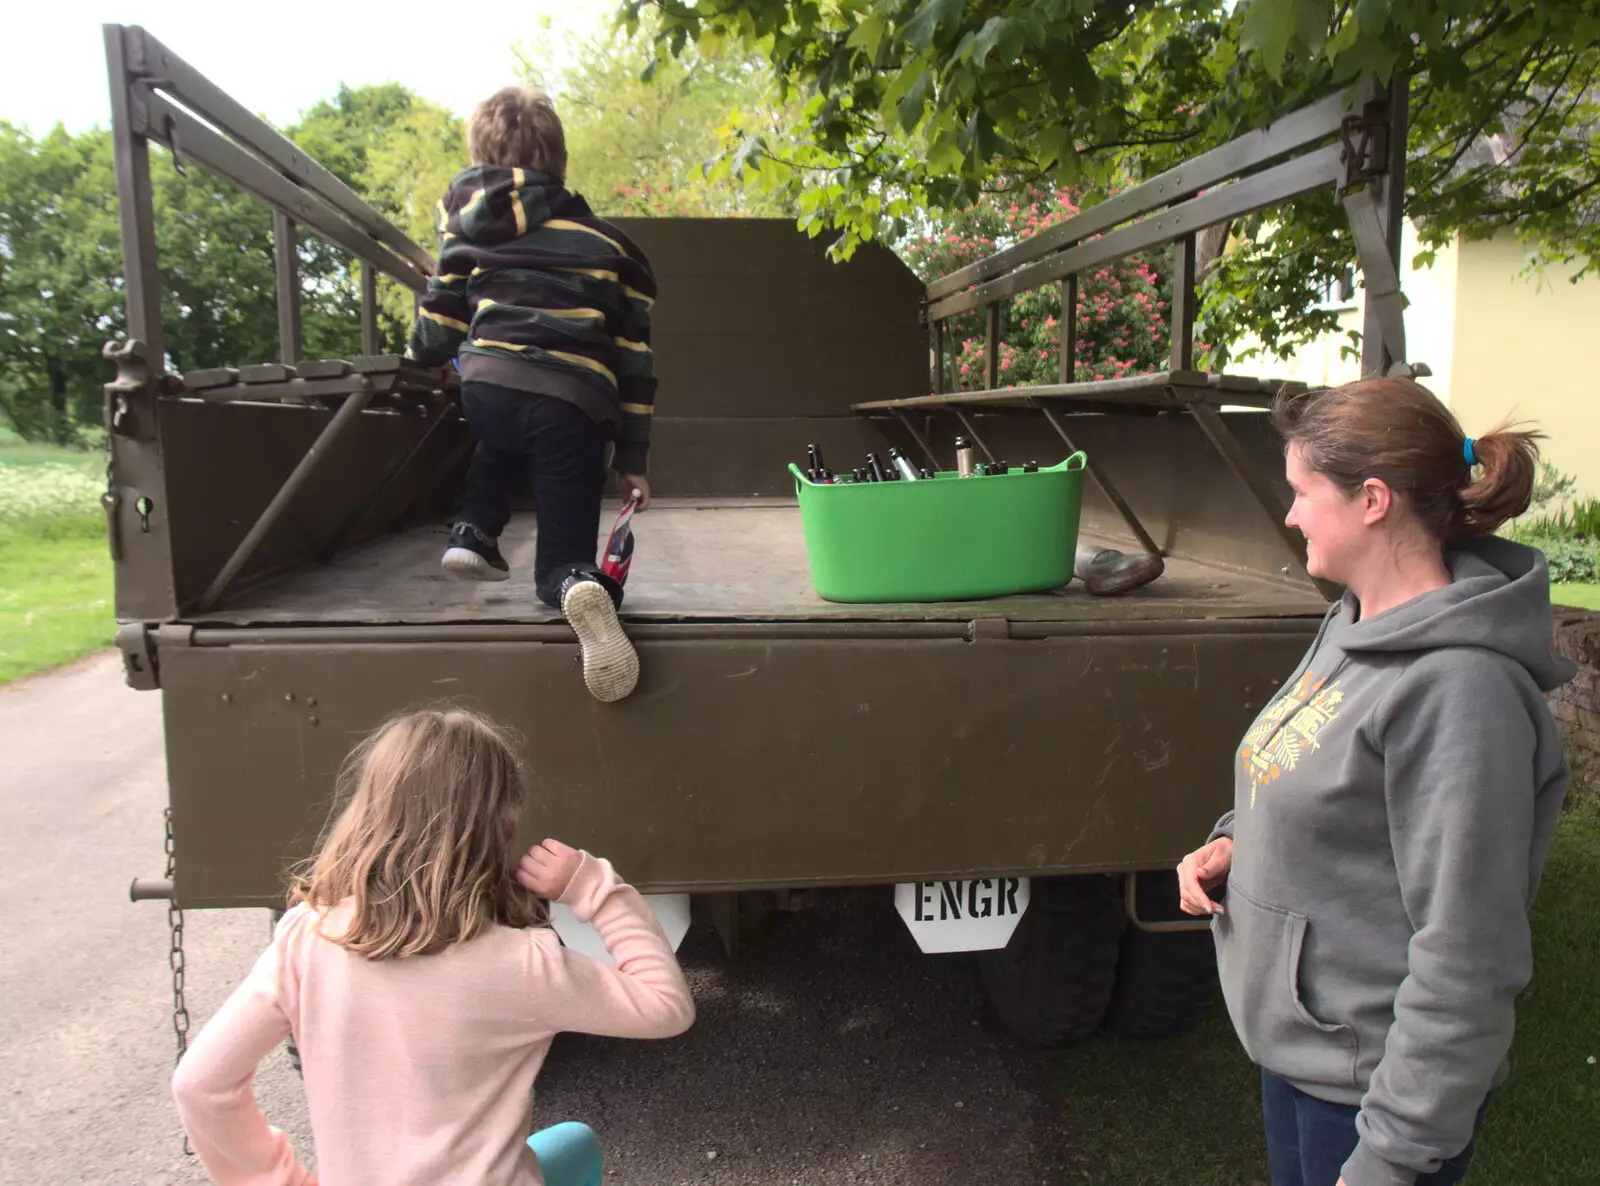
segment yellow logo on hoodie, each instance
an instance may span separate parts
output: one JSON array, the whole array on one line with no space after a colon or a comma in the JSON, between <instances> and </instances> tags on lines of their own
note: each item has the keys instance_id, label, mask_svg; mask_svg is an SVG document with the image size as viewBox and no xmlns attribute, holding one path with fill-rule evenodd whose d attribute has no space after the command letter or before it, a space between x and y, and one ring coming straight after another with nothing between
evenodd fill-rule
<instances>
[{"instance_id":1,"label":"yellow logo on hoodie","mask_svg":"<svg viewBox=\"0 0 1600 1186\"><path fill-rule=\"evenodd\" d=\"M1240 753L1240 758L1251 781L1251 808L1255 805L1256 795L1262 787L1279 779L1285 771L1294 771L1303 755L1318 750L1320 733L1337 718L1343 697L1338 680L1331 683L1304 675L1292 690L1269 706L1246 735Z\"/></svg>"}]
</instances>

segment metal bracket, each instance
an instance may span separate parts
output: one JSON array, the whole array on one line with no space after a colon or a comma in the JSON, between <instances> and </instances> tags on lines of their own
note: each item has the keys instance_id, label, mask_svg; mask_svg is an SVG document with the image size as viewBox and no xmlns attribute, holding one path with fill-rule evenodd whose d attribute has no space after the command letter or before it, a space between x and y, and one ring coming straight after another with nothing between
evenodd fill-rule
<instances>
[{"instance_id":1,"label":"metal bracket","mask_svg":"<svg viewBox=\"0 0 1600 1186\"><path fill-rule=\"evenodd\" d=\"M1387 377L1410 379L1418 379L1432 376L1431 368L1424 362L1396 362L1391 365L1387 373Z\"/></svg>"},{"instance_id":2,"label":"metal bracket","mask_svg":"<svg viewBox=\"0 0 1600 1186\"><path fill-rule=\"evenodd\" d=\"M1124 879L1124 896L1125 912L1130 923L1139 930L1151 933L1167 933L1209 930L1212 922L1208 919L1176 920L1172 921L1146 921L1139 916L1137 905L1137 873L1128 873Z\"/></svg>"},{"instance_id":3,"label":"metal bracket","mask_svg":"<svg viewBox=\"0 0 1600 1186\"><path fill-rule=\"evenodd\" d=\"M150 633L144 622L121 624L116 635L116 644L123 657L125 676L128 686L137 690L157 690L159 686L159 674L156 649L151 645Z\"/></svg>"},{"instance_id":4,"label":"metal bracket","mask_svg":"<svg viewBox=\"0 0 1600 1186\"><path fill-rule=\"evenodd\" d=\"M911 436L936 472L939 468L937 456L924 436L916 428L909 417L903 411L895 410L895 416L907 433Z\"/></svg>"},{"instance_id":5,"label":"metal bracket","mask_svg":"<svg viewBox=\"0 0 1600 1186\"><path fill-rule=\"evenodd\" d=\"M181 177L188 178L188 171L183 158L179 140L179 131L174 117L169 114L164 121L164 135L169 147L172 166L177 174Z\"/></svg>"},{"instance_id":6,"label":"metal bracket","mask_svg":"<svg viewBox=\"0 0 1600 1186\"><path fill-rule=\"evenodd\" d=\"M102 358L115 366L116 372L112 380L102 385L105 394L104 423L108 433L134 439L140 436L139 398L159 395L162 377L150 364L145 343L133 337L120 343L108 342L102 346ZM145 425L147 436L153 426Z\"/></svg>"},{"instance_id":7,"label":"metal bracket","mask_svg":"<svg viewBox=\"0 0 1600 1186\"><path fill-rule=\"evenodd\" d=\"M1378 181L1388 174L1390 115L1388 102L1376 100L1365 105L1360 114L1351 114L1341 120L1338 133L1343 148L1344 182L1337 193L1341 200L1348 191Z\"/></svg>"},{"instance_id":8,"label":"metal bracket","mask_svg":"<svg viewBox=\"0 0 1600 1186\"><path fill-rule=\"evenodd\" d=\"M1390 256L1377 202L1371 189L1349 192L1341 197L1364 280L1366 306L1371 317L1375 318L1390 359L1405 361L1404 299L1395 260Z\"/></svg>"},{"instance_id":9,"label":"metal bracket","mask_svg":"<svg viewBox=\"0 0 1600 1186\"><path fill-rule=\"evenodd\" d=\"M1125 523L1147 552L1157 555L1165 554L1127 502L1093 458L1087 458L1086 469L1089 476L1123 519ZM1078 452L1077 448L1058 415L1051 409L1038 403L1039 410L1071 452Z\"/></svg>"},{"instance_id":10,"label":"metal bracket","mask_svg":"<svg viewBox=\"0 0 1600 1186\"><path fill-rule=\"evenodd\" d=\"M1276 490L1245 451L1217 409L1200 399L1187 400L1188 409L1198 425L1230 469L1251 494L1296 562L1301 571L1305 572L1306 556L1303 537L1285 523L1287 508ZM1339 594L1338 588L1318 578L1310 578L1322 594L1331 603Z\"/></svg>"},{"instance_id":11,"label":"metal bracket","mask_svg":"<svg viewBox=\"0 0 1600 1186\"><path fill-rule=\"evenodd\" d=\"M349 395L265 508L201 597L198 604L199 612L206 613L214 607L307 481L325 459L333 446L372 400L371 389Z\"/></svg>"}]
</instances>

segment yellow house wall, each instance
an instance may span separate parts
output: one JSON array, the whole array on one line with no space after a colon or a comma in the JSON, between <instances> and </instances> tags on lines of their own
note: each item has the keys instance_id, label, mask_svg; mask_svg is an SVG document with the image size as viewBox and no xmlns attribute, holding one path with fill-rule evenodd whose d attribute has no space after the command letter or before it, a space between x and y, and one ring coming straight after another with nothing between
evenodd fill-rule
<instances>
[{"instance_id":1,"label":"yellow house wall","mask_svg":"<svg viewBox=\"0 0 1600 1186\"><path fill-rule=\"evenodd\" d=\"M1542 454L1558 468L1577 477L1580 495L1600 497L1600 391L1584 377L1593 372L1600 341L1600 275L1570 284L1570 270L1552 266L1541 276L1523 277L1527 249L1510 232L1486 241L1452 243L1440 249L1432 268L1413 267L1420 246L1409 222L1403 240L1402 287L1408 302L1405 315L1409 361L1426 363L1433 373L1424 383L1453 409L1469 434L1482 434L1507 417L1533 421L1548 435ZM1230 364L1229 370L1331 386L1359 378L1359 360L1341 358L1342 332L1308 344L1283 361L1259 358ZM1341 328L1361 328L1363 291L1358 284L1353 302L1340 310ZM1236 354L1253 343L1248 339L1235 345Z\"/></svg>"},{"instance_id":2,"label":"yellow house wall","mask_svg":"<svg viewBox=\"0 0 1600 1186\"><path fill-rule=\"evenodd\" d=\"M1600 277L1590 276L1574 285L1566 268L1548 268L1543 276L1522 277L1527 249L1509 234L1491 240L1462 244L1456 301L1454 370L1451 403L1468 433L1483 433L1506 417L1534 421L1549 438L1541 445L1545 459L1578 478L1580 494L1600 498L1600 395L1592 378L1600 340Z\"/></svg>"}]
</instances>

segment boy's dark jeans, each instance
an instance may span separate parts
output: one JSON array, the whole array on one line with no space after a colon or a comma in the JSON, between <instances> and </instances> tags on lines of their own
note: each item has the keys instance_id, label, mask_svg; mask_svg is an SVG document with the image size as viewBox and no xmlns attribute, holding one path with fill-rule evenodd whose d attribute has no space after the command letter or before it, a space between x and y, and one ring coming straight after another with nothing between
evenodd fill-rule
<instances>
[{"instance_id":1,"label":"boy's dark jeans","mask_svg":"<svg viewBox=\"0 0 1600 1186\"><path fill-rule=\"evenodd\" d=\"M1344 1163L1354 1151L1359 1140L1355 1121L1359 1108L1322 1101L1305 1094L1281 1078L1262 1069L1263 1108L1272 1186L1337 1186ZM1444 1162L1439 1170L1417 1177L1417 1186L1454 1186L1465 1178L1474 1152L1473 1141L1459 1155ZM1487 1107L1486 1100L1476 1120L1481 1127Z\"/></svg>"},{"instance_id":2,"label":"boy's dark jeans","mask_svg":"<svg viewBox=\"0 0 1600 1186\"><path fill-rule=\"evenodd\" d=\"M595 579L605 586L620 606L623 589L599 570L596 561L609 426L598 423L577 406L561 399L480 382L469 382L462 385L462 403L477 443L457 510L457 521L471 524L490 538L498 538L510 519L515 486L532 467L537 526L535 573L536 591L541 600L559 610L563 585L573 576Z\"/></svg>"}]
</instances>

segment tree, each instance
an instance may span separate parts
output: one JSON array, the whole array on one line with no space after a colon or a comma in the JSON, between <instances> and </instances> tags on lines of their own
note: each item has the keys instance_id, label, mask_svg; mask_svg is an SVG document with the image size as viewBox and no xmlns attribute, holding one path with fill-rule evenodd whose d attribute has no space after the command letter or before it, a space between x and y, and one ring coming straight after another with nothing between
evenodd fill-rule
<instances>
[{"instance_id":1,"label":"tree","mask_svg":"<svg viewBox=\"0 0 1600 1186\"><path fill-rule=\"evenodd\" d=\"M414 240L433 251L438 235L435 205L453 176L467 164L465 126L453 113L393 82L352 88L342 84L333 99L318 102L288 133L292 140ZM305 335L307 356L348 356L360 352L357 281L343 254L306 234L302 239L302 268L310 255L337 255L344 279L340 297L350 316L338 320L339 337L318 341L308 329ZM413 318L413 293L405 285L379 274L379 337L390 351L402 350Z\"/></svg>"},{"instance_id":2,"label":"tree","mask_svg":"<svg viewBox=\"0 0 1600 1186\"><path fill-rule=\"evenodd\" d=\"M569 185L584 194L599 214L613 216L794 216L798 209L788 194L763 192L727 177L707 175L706 165L716 156L728 128L735 124L776 134L795 118L794 106L782 103L771 67L760 55L694 51L654 64L651 39L614 29L587 39L579 47L572 66L547 74L537 64L551 56L544 47L552 32L547 25L542 37L517 48L523 80L547 87L558 103L569 150Z\"/></svg>"},{"instance_id":3,"label":"tree","mask_svg":"<svg viewBox=\"0 0 1600 1186\"><path fill-rule=\"evenodd\" d=\"M110 164L95 142L70 137L58 129L38 142L10 124L0 123L0 412L24 438L70 442L98 405L98 383L104 380L98 350L85 351L85 340L115 335L122 326L121 300L111 278L118 272L115 201L105 198Z\"/></svg>"},{"instance_id":4,"label":"tree","mask_svg":"<svg viewBox=\"0 0 1600 1186\"><path fill-rule=\"evenodd\" d=\"M1076 376L1083 379L1106 379L1150 372L1166 365L1170 336L1166 318L1170 297L1170 280L1141 255L1111 263L1080 278L1075 349ZM905 243L901 254L924 281L950 273L1023 238L1039 233L1075 215L1079 209L1067 193L1037 182L1021 194L987 196ZM998 367L1002 386L1059 381L1061 297L1053 285L1023 294L1008 303L1000 344ZM955 385L962 390L986 388L986 333L983 316L974 312L947 322L954 355Z\"/></svg>"},{"instance_id":5,"label":"tree","mask_svg":"<svg viewBox=\"0 0 1600 1186\"><path fill-rule=\"evenodd\" d=\"M1428 247L1513 227L1528 238L1536 259L1574 261L1585 271L1600 261L1600 149L1596 81L1600 66L1600 0L1163 0L783 0L623 0L626 20L650 24L659 55L667 59L699 45L733 42L769 58L786 97L806 96L802 120L787 138L736 126L724 153L730 172L794 197L812 233L833 229L843 255L861 238L904 235L924 208L945 212L1045 178L1082 192L1087 203L1362 76L1410 76L1412 117L1407 182L1409 209ZM1252 332L1277 351L1329 328L1315 308L1317 292L1354 262L1353 247L1328 201L1312 200L1273 213L1279 231L1231 259L1206 279L1204 323L1216 342ZM1247 243L1264 224L1244 226Z\"/></svg>"}]
</instances>

